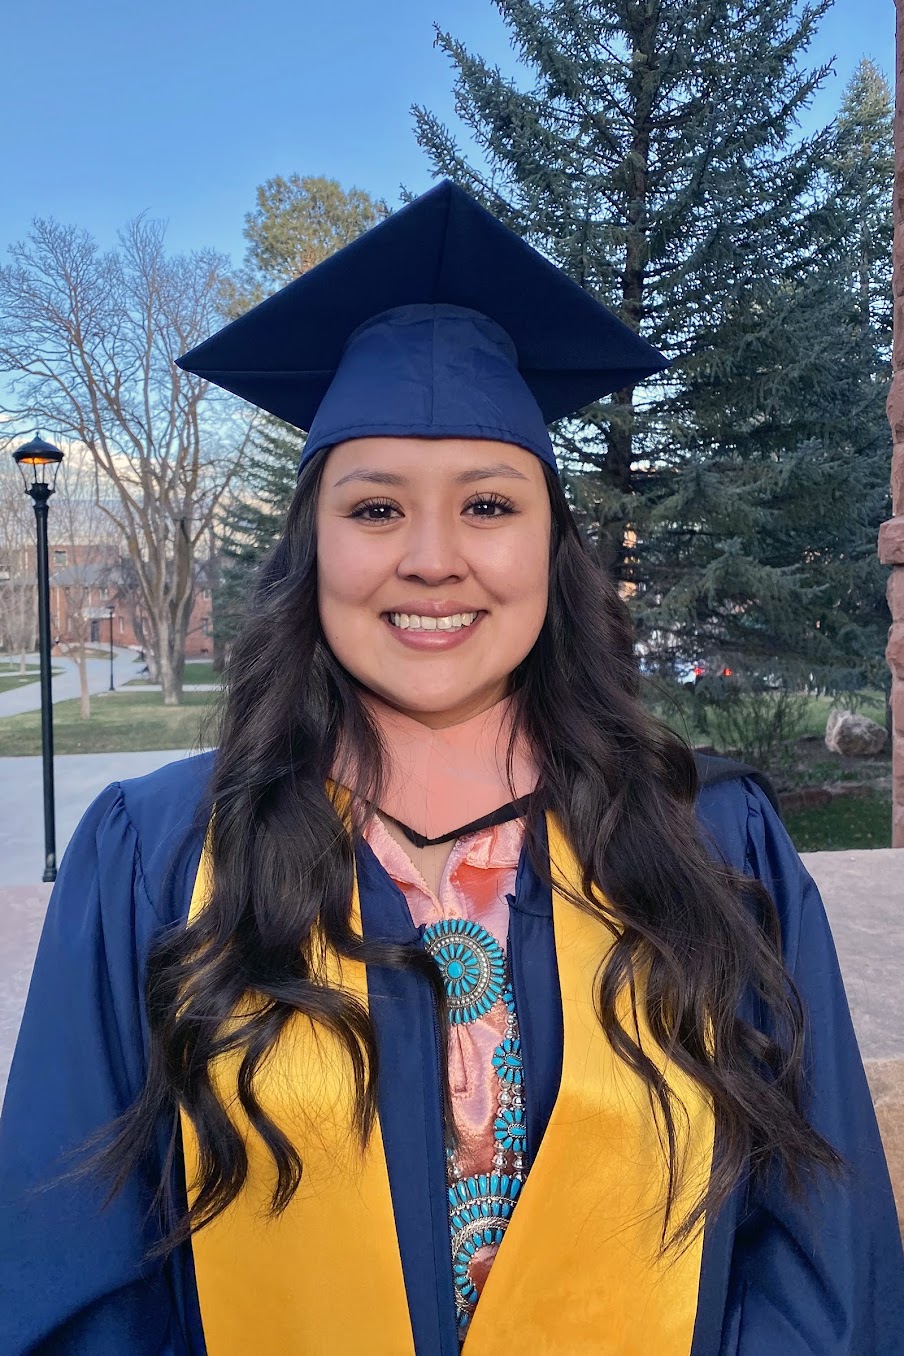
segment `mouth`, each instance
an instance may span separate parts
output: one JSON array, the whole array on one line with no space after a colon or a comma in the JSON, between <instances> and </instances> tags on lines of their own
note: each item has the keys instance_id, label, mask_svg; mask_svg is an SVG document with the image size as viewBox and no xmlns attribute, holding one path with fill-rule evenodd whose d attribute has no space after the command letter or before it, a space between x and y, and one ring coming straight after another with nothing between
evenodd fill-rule
<instances>
[{"instance_id":1,"label":"mouth","mask_svg":"<svg viewBox=\"0 0 904 1356\"><path fill-rule=\"evenodd\" d=\"M396 612L382 613L382 618L393 638L406 648L430 652L447 650L466 643L479 629L482 621L488 614L483 610L454 613L440 616Z\"/></svg>"},{"instance_id":2,"label":"mouth","mask_svg":"<svg viewBox=\"0 0 904 1356\"><path fill-rule=\"evenodd\" d=\"M391 626L403 630L434 632L438 631L445 632L459 631L473 625L483 613L479 611L469 611L440 616L431 616L399 612L383 613Z\"/></svg>"}]
</instances>

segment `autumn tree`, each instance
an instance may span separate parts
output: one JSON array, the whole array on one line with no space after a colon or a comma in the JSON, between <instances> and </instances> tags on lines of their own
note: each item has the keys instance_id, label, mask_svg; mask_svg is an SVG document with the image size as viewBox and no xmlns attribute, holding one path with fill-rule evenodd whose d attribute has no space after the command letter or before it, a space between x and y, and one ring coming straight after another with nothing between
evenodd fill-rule
<instances>
[{"instance_id":1,"label":"autumn tree","mask_svg":"<svg viewBox=\"0 0 904 1356\"><path fill-rule=\"evenodd\" d=\"M304 273L389 215L388 204L357 188L343 189L336 179L292 173L288 178L273 176L256 189L256 209L246 214L244 232L246 247L243 265L237 276L224 280L224 309L231 315L239 314Z\"/></svg>"},{"instance_id":2,"label":"autumn tree","mask_svg":"<svg viewBox=\"0 0 904 1356\"><path fill-rule=\"evenodd\" d=\"M124 229L115 248L105 251L84 231L52 221L36 220L27 239L10 248L10 262L0 269L0 370L13 397L14 413L24 423L81 443L94 461L97 502L117 528L133 570L148 622L149 657L159 677L166 705L180 702L185 638L193 601L196 550L206 536L248 438L249 424L227 397L175 366L174 359L207 337L222 322L218 307L228 263L210 250L181 256L166 253L163 225L139 217Z\"/></svg>"}]
</instances>

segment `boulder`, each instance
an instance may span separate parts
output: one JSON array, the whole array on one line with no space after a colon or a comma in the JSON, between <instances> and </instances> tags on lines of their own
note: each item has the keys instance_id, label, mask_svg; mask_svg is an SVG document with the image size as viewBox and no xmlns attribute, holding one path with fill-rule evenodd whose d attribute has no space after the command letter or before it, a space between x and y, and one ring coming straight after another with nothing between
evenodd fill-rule
<instances>
[{"instance_id":1,"label":"boulder","mask_svg":"<svg viewBox=\"0 0 904 1356\"><path fill-rule=\"evenodd\" d=\"M833 709L829 714L825 735L825 744L830 751L846 757L874 757L883 751L887 740L887 733L884 727L865 716L843 709Z\"/></svg>"}]
</instances>

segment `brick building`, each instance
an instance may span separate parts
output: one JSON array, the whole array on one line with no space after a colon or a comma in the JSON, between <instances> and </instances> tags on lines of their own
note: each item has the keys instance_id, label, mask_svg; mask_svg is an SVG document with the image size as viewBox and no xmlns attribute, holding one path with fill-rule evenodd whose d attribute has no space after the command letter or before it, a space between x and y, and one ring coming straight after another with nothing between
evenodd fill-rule
<instances>
[{"instance_id":1,"label":"brick building","mask_svg":"<svg viewBox=\"0 0 904 1356\"><path fill-rule=\"evenodd\" d=\"M77 544L54 545L49 552L51 630L54 641L72 644L109 645L111 633L115 646L141 650L140 622L134 590L128 587L129 569L114 546ZM208 572L205 563L200 562L193 606L186 641L186 659L210 656L213 652L211 591L206 581Z\"/></svg>"}]
</instances>

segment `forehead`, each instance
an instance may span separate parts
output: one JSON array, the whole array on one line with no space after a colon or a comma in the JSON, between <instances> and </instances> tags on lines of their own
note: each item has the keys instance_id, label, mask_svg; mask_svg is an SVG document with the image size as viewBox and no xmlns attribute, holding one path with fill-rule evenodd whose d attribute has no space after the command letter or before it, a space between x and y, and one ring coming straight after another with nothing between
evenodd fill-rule
<instances>
[{"instance_id":1,"label":"forehead","mask_svg":"<svg viewBox=\"0 0 904 1356\"><path fill-rule=\"evenodd\" d=\"M352 482L368 482L401 485L418 485L438 483L461 484L497 478L525 484L544 485L542 466L538 457L516 445L488 439L454 438L367 437L338 444L328 452L321 484L327 491Z\"/></svg>"}]
</instances>

